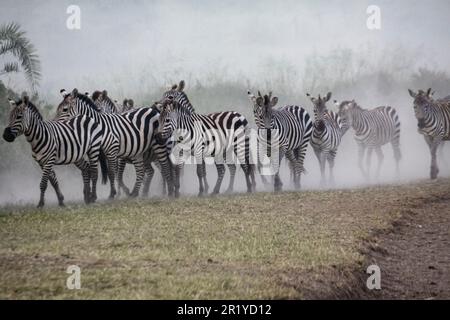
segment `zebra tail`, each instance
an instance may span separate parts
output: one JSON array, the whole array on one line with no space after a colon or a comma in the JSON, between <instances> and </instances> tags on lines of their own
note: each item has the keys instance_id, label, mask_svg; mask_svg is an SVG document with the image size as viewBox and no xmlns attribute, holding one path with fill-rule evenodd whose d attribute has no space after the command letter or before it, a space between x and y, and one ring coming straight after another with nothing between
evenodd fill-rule
<instances>
[{"instance_id":1,"label":"zebra tail","mask_svg":"<svg viewBox=\"0 0 450 320\"><path fill-rule=\"evenodd\" d=\"M108 169L107 160L105 154L102 149L100 149L99 158L100 165L102 178L102 184L106 184L108 180Z\"/></svg>"}]
</instances>

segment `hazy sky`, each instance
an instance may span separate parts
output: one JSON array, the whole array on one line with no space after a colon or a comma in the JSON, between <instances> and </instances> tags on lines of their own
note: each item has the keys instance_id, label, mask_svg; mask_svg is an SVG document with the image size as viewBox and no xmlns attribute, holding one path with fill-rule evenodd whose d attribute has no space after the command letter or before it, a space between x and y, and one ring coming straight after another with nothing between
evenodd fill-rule
<instances>
[{"instance_id":1,"label":"hazy sky","mask_svg":"<svg viewBox=\"0 0 450 320\"><path fill-rule=\"evenodd\" d=\"M307 55L314 53L325 53L338 47L351 49L372 48L374 55L382 54L384 48L402 45L409 55L414 54L420 63L444 70L450 71L450 1L380 1L349 0L335 1L163 1L123 1L119 0L85 1L49 1L1 0L0 22L18 21L36 46L42 62L43 80L41 86L42 93L56 92L62 87L72 88L87 79L95 83L131 77L141 70L149 70L149 77L160 79L162 84L174 76L189 74L200 78L222 67L230 77L252 77L261 65L272 59L288 62L300 66ZM366 24L367 17L366 8L372 4L381 8L381 30L373 31L367 29ZM67 8L72 3L81 8L81 30L70 30L66 28ZM12 83L17 86L19 80L13 78Z\"/></svg>"}]
</instances>

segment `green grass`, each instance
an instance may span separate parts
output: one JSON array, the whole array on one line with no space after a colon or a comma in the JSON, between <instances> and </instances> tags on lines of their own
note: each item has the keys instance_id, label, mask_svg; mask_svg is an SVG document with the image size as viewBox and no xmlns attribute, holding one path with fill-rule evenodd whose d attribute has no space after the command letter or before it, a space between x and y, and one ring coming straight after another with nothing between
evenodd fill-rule
<instances>
[{"instance_id":1,"label":"green grass","mask_svg":"<svg viewBox=\"0 0 450 320\"><path fill-rule=\"evenodd\" d=\"M9 207L0 209L0 298L44 298L169 299L304 298L312 288L323 289L317 284L319 279L327 279L327 273L334 268L339 270L360 265L363 260L360 250L366 237L376 229L389 227L391 222L399 217L405 209L448 194L449 180L432 183L422 183L406 186L377 187L368 189L316 192L288 192L277 194L263 193L206 198L183 198L175 200L147 200L117 201L92 205L71 204L66 208L47 207L43 210L26 207ZM81 290L67 290L65 269L73 263L81 267Z\"/></svg>"}]
</instances>

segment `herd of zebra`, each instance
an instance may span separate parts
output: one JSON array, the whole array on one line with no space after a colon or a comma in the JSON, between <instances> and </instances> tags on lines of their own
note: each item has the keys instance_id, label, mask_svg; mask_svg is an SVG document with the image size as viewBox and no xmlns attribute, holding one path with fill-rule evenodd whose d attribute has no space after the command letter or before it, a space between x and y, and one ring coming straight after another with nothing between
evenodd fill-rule
<instances>
[{"instance_id":1,"label":"herd of zebra","mask_svg":"<svg viewBox=\"0 0 450 320\"><path fill-rule=\"evenodd\" d=\"M382 146L391 142L398 172L400 157L400 121L395 108L387 106L368 110L361 107L353 100L334 102L338 107L337 113L328 109L327 104L331 98L331 94L315 97L307 94L313 104L314 120L303 107L292 105L275 108L279 99L270 93L263 95L258 91L256 95L248 90L248 96L253 106L254 119L257 129L253 140L249 123L243 115L233 111L198 114L190 102L184 89L186 84L182 81L163 93L162 99L147 107L135 107L132 99L125 99L122 105L111 99L106 91L96 91L92 94L61 90L63 101L58 105L55 120L44 120L36 106L25 96L16 101L10 99L11 110L9 124L4 131L3 138L10 143L23 133L31 146L33 157L42 169L39 207L44 206L44 196L49 180L55 191L60 205L64 206L64 197L60 190L53 165L74 164L82 173L84 201L88 203L96 202L97 196L98 163L101 169L102 182L111 184L109 198L114 198L120 190L132 197L137 197L143 184L142 194L147 195L154 172L153 166L159 167L163 178L164 188L169 196L179 196L180 176L187 156L194 158L199 185L199 196L208 193L209 186L206 177L206 158L213 159L218 173L217 180L212 193L219 193L227 165L230 173L230 181L226 192L232 192L237 166L241 167L244 173L248 192L254 192L256 185L255 174L257 169L266 184L264 158L271 159L270 174L275 192L283 189L279 173L281 159L287 159L295 187L300 189L300 176L305 171L304 160L309 143L319 161L322 184L334 182L333 170L335 158L343 136L350 127L354 130L354 137L358 145L359 167L364 175L368 175L372 151L377 152L379 173L383 160ZM430 90L414 92L410 90L419 131L425 138L431 153L430 178L435 179L438 173L436 150L446 140L450 140L450 97L435 100ZM136 181L131 192L122 179L127 162L135 167ZM324 176L327 162L329 166L329 180ZM256 139L256 161L253 151ZM364 167L364 155L368 161Z\"/></svg>"}]
</instances>

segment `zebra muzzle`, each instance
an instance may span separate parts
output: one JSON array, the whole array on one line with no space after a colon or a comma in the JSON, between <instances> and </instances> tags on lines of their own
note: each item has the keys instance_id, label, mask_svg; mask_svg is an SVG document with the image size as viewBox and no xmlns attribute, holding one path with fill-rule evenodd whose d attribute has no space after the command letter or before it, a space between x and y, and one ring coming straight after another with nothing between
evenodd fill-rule
<instances>
[{"instance_id":1,"label":"zebra muzzle","mask_svg":"<svg viewBox=\"0 0 450 320\"><path fill-rule=\"evenodd\" d=\"M13 142L15 140L15 136L12 131L10 127L6 127L8 128L5 128L3 135L3 139L8 142Z\"/></svg>"}]
</instances>

